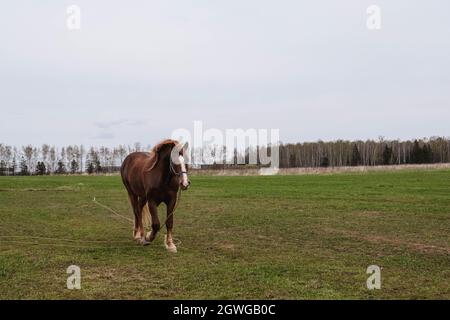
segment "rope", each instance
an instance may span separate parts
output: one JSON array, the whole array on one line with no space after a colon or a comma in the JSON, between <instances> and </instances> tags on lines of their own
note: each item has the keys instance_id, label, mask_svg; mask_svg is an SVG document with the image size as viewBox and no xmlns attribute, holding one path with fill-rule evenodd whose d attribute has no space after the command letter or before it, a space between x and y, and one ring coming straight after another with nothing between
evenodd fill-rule
<instances>
[{"instance_id":1,"label":"rope","mask_svg":"<svg viewBox=\"0 0 450 320\"><path fill-rule=\"evenodd\" d=\"M131 246L127 245L121 246L92 246L75 244L53 243L43 243L27 241L13 240L2 240L2 245L15 244L33 245L38 246L64 247L78 248L93 249L120 249L124 248L126 249L133 248L137 248L137 246ZM55 238L55 240L57 240L68 241L65 239L61 239ZM24 238L28 238L25 235ZM84 242L88 243L88 240Z\"/></svg>"},{"instance_id":2,"label":"rope","mask_svg":"<svg viewBox=\"0 0 450 320\"><path fill-rule=\"evenodd\" d=\"M163 224L161 224L158 230L159 232L162 228L167 222L169 218L173 216L176 209L179 203L179 201L181 197L181 188L179 188L177 192L176 202L172 211L170 214L168 214ZM118 212L111 208L97 201L95 197L94 196L93 202L107 210L124 219L133 223L135 221L131 219L118 213ZM173 237L173 239L177 246L181 244L181 240L177 239L178 238Z\"/></svg>"},{"instance_id":3,"label":"rope","mask_svg":"<svg viewBox=\"0 0 450 320\"><path fill-rule=\"evenodd\" d=\"M119 241L101 240L80 240L64 238L45 237L39 236L26 236L27 238L32 239L51 240L58 240L70 242L92 243L123 243L123 241ZM0 236L0 238L22 238L25 236L16 235L13 235L9 236ZM16 241L14 240L5 240L8 241Z\"/></svg>"},{"instance_id":4,"label":"rope","mask_svg":"<svg viewBox=\"0 0 450 320\"><path fill-rule=\"evenodd\" d=\"M131 219L118 213L118 212L111 208L101 203L96 200L96 197L94 197L93 202L107 210L124 219L130 222L134 223L134 220ZM174 215L174 213L178 205L179 201L181 197L181 188L179 188L177 192L176 202L172 211L166 218L163 224L160 224L158 231L160 231L162 227L166 224L169 218Z\"/></svg>"},{"instance_id":5,"label":"rope","mask_svg":"<svg viewBox=\"0 0 450 320\"><path fill-rule=\"evenodd\" d=\"M107 210L124 219L130 222L134 223L135 222L131 219L120 214L111 208L101 203L96 200L96 197L94 197L93 200L93 202Z\"/></svg>"},{"instance_id":6,"label":"rope","mask_svg":"<svg viewBox=\"0 0 450 320\"><path fill-rule=\"evenodd\" d=\"M82 246L77 243L124 243L121 241L99 240L80 240L64 238L49 237L35 236L28 236L12 235L10 236L0 236L2 240L2 244L15 244L38 245L64 247L87 248L102 248L106 249L123 248L136 248L136 246L110 246L102 247ZM134 223L134 220L119 213L113 209L101 203L94 197L93 202L103 208L111 212L117 216L121 218L130 222ZM72 242L72 244L54 243L40 243L28 241L12 240L7 238L26 238L30 239L59 241ZM176 202L172 211L165 219L164 224L160 225L159 231L167 222L170 217L173 216L174 212L178 205L181 195L181 188L177 192ZM173 239L177 246L181 245L181 240L174 238Z\"/></svg>"},{"instance_id":7,"label":"rope","mask_svg":"<svg viewBox=\"0 0 450 320\"><path fill-rule=\"evenodd\" d=\"M179 200L181 197L181 188L179 188L177 192L176 202L175 203L174 207L171 213L168 215L167 216L163 224L160 224L158 231L161 230L162 226L165 225L170 217L173 216L174 213L178 205L179 201Z\"/></svg>"}]
</instances>

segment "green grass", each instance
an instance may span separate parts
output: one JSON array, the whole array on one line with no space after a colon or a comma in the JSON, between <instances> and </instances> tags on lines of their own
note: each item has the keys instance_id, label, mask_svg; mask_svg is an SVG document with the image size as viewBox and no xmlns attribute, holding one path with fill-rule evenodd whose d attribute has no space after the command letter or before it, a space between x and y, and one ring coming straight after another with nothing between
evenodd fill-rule
<instances>
[{"instance_id":1,"label":"green grass","mask_svg":"<svg viewBox=\"0 0 450 320\"><path fill-rule=\"evenodd\" d=\"M0 299L7 299L106 299L115 298L136 299L213 299L253 299L355 299L450 299L450 170L410 171L323 175L241 177L192 177L192 188L183 194L175 216L175 237L182 241L177 254L169 254L162 244L164 230L150 246L142 247L132 242L132 226L92 202L93 197L128 216L132 216L124 188L118 176L32 177L0 177ZM366 268L373 264L382 266L382 289L370 291L366 287ZM81 267L81 290L66 289L67 267L73 264ZM31 236L68 239L73 241L36 238ZM165 211L161 206L159 218L164 219Z\"/></svg>"}]
</instances>

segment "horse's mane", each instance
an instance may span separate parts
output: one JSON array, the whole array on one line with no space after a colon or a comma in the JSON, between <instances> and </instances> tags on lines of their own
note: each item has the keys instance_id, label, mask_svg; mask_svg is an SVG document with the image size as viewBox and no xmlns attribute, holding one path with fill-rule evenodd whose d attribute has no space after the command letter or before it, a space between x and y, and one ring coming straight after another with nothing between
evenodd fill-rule
<instances>
[{"instance_id":1,"label":"horse's mane","mask_svg":"<svg viewBox=\"0 0 450 320\"><path fill-rule=\"evenodd\" d=\"M179 142L175 140L169 139L165 139L157 144L152 148L150 152L158 153L161 149L168 145L176 146Z\"/></svg>"},{"instance_id":2,"label":"horse's mane","mask_svg":"<svg viewBox=\"0 0 450 320\"><path fill-rule=\"evenodd\" d=\"M157 163L159 159L159 152L164 148L167 146L171 146L172 147L178 144L179 142L175 140L169 139L165 139L154 146L150 151L150 157L151 155L150 161L150 165L148 171L152 170L155 166Z\"/></svg>"}]
</instances>

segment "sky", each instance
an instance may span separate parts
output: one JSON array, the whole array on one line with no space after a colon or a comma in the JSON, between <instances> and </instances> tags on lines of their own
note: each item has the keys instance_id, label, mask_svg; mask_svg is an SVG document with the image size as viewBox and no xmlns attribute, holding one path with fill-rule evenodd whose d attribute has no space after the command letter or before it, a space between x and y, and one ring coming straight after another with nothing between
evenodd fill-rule
<instances>
[{"instance_id":1,"label":"sky","mask_svg":"<svg viewBox=\"0 0 450 320\"><path fill-rule=\"evenodd\" d=\"M250 0L145 0L115 1L93 0L51 1L16 0L2 3L0 13L0 143L17 145L46 143L56 145L80 144L113 146L138 142L152 145L180 128L193 129L194 121L202 121L204 128L231 129L279 129L282 142L296 142L344 139L375 139L379 137L407 139L435 136L450 136L450 2L446 0L348 0L284 1ZM381 10L381 30L369 30L366 26L368 5L377 4ZM66 8L76 4L80 9L80 30L68 30Z\"/></svg>"}]
</instances>

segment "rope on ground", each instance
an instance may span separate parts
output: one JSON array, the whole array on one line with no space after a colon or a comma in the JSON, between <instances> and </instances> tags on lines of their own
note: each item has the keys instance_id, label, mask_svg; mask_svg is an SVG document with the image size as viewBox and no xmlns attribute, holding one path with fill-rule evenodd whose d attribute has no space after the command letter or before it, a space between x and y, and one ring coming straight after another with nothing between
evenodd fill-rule
<instances>
[{"instance_id":1,"label":"rope on ground","mask_svg":"<svg viewBox=\"0 0 450 320\"><path fill-rule=\"evenodd\" d=\"M140 247L135 245L133 246L129 245L115 246L94 246L82 245L74 243L44 243L28 241L12 240L2 240L1 246L2 245L22 244L24 245L39 246L62 247L78 248L87 249L123 249L138 248ZM64 241L66 240L58 239L57 238L54 240L60 240ZM23 236L23 238L27 238L27 236ZM89 241L85 241L86 243Z\"/></svg>"},{"instance_id":2,"label":"rope on ground","mask_svg":"<svg viewBox=\"0 0 450 320\"><path fill-rule=\"evenodd\" d=\"M90 244L111 243L123 243L123 241L99 240L82 240L63 238L50 237L36 236L32 236L12 235L10 236L0 236L2 244L13 244L36 245L63 247L86 248L92 248L90 249L99 248L108 249L133 248L137 248L137 246L106 246L100 247L84 246L79 244L85 243L86 244L92 243ZM101 203L94 197L93 202L103 208L111 212L117 216L134 224L134 220L119 213L113 209ZM71 242L70 244L58 243L42 243L29 241L13 240L18 238L23 239L47 240L56 241ZM165 225L168 220L174 213L179 201L181 193L179 189L177 196L175 205L173 210L167 217L163 225ZM175 245L179 246L181 244L181 240L173 238Z\"/></svg>"},{"instance_id":3,"label":"rope on ground","mask_svg":"<svg viewBox=\"0 0 450 320\"><path fill-rule=\"evenodd\" d=\"M131 222L134 223L134 220L120 214L118 212L111 208L103 204L96 200L96 197L94 197L93 202L105 209L113 213L117 216L121 217L123 219ZM176 200L174 207L171 213L167 215L167 216L163 224L160 224L158 231L160 231L164 225L166 225L167 222L170 217L173 216L176 209L179 203L179 201L181 197L181 189L178 189L177 193ZM173 240L175 245L178 246L182 244L181 240L174 237Z\"/></svg>"},{"instance_id":4,"label":"rope on ground","mask_svg":"<svg viewBox=\"0 0 450 320\"><path fill-rule=\"evenodd\" d=\"M134 223L134 219L133 221L132 219L122 215L117 212L111 208L101 203L96 200L96 197L94 197L93 200L93 202L107 210L113 213L117 216L121 217L121 218L133 223Z\"/></svg>"},{"instance_id":5,"label":"rope on ground","mask_svg":"<svg viewBox=\"0 0 450 320\"><path fill-rule=\"evenodd\" d=\"M82 240L63 238L50 237L34 236L27 236L15 235L11 235L9 236L0 236L1 239L6 239L6 241L16 241L14 240L8 240L8 238L23 238L25 237L29 239L46 240L57 240L70 242L91 243L123 243L123 241L102 240Z\"/></svg>"}]
</instances>

